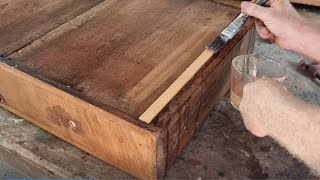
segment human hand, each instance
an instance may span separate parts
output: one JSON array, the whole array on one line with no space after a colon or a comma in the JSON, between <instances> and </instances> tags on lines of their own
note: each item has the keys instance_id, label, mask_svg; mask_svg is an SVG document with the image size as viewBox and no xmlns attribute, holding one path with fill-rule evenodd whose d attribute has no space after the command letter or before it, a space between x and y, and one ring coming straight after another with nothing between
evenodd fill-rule
<instances>
[{"instance_id":1,"label":"human hand","mask_svg":"<svg viewBox=\"0 0 320 180\"><path fill-rule=\"evenodd\" d=\"M241 9L244 13L257 18L256 23L256 28L258 32L263 39L269 39L274 41L278 45L282 48L286 49L295 50L295 48L291 46L297 43L299 34L299 30L303 25L303 19L292 6L289 0L269 0L266 5L270 7L263 7L251 2L247 2L245 1L241 3Z\"/></svg>"},{"instance_id":2,"label":"human hand","mask_svg":"<svg viewBox=\"0 0 320 180\"><path fill-rule=\"evenodd\" d=\"M242 100L239 107L245 124L246 128L250 131L255 135L259 137L263 137L269 135L271 126L276 123L269 122L277 118L270 116L278 113L274 112L276 111L285 105L286 101L285 98L288 94L286 87L279 82L275 80L268 78L264 77L252 83L251 83L244 87Z\"/></svg>"}]
</instances>

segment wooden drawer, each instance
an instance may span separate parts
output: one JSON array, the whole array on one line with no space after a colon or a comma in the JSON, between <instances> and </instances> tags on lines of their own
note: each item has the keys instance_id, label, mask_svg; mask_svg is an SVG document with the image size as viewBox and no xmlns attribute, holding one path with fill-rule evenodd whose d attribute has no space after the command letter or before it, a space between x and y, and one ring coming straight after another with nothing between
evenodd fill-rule
<instances>
[{"instance_id":1,"label":"wooden drawer","mask_svg":"<svg viewBox=\"0 0 320 180\"><path fill-rule=\"evenodd\" d=\"M121 0L99 1L72 0L51 2L39 4L32 0L28 1L26 6L21 6L18 0L7 0L8 4L0 12L6 16L0 20L0 48L0 105L51 133L103 160L138 178L149 179L161 178L199 127L214 104L229 89L229 73L231 61L235 56L252 52L254 35L253 20L249 21L241 32L219 52L215 54L205 49L206 45L217 37L220 32L239 14L239 9L216 2L203 0L195 1L180 0L176 1ZM14 18L13 10L28 6L35 12Z\"/></svg>"}]
</instances>

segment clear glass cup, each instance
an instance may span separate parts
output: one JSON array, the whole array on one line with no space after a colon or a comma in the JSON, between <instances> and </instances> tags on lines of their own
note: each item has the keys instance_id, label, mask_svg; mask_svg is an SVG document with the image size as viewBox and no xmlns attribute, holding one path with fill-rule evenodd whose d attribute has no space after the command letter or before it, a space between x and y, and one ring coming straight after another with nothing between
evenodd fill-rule
<instances>
[{"instance_id":1,"label":"clear glass cup","mask_svg":"<svg viewBox=\"0 0 320 180\"><path fill-rule=\"evenodd\" d=\"M249 83L254 82L254 81L263 77L268 77L279 81L280 82L284 81L288 74L287 68L277 61L270 59L258 54L254 54L250 55L245 55L239 56L233 59L232 63L231 72L231 95L230 99L233 106L239 111L239 106L241 101L243 92L243 88Z\"/></svg>"}]
</instances>

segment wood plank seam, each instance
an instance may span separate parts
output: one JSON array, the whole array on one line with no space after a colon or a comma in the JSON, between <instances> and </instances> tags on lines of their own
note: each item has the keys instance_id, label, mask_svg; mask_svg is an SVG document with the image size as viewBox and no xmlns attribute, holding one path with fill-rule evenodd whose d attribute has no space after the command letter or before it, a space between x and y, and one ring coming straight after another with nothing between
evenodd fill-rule
<instances>
[{"instance_id":1,"label":"wood plank seam","mask_svg":"<svg viewBox=\"0 0 320 180\"><path fill-rule=\"evenodd\" d=\"M23 56L25 52L26 53L32 51L32 49L35 49L40 47L47 43L56 39L65 33L72 30L94 18L97 14L100 11L106 8L112 3L116 2L118 0L107 0L109 1L104 1L89 9L75 17L64 23L40 37L11 53L5 55L7 56L4 57L12 56L12 54L14 58L14 54L18 54Z\"/></svg>"}]
</instances>

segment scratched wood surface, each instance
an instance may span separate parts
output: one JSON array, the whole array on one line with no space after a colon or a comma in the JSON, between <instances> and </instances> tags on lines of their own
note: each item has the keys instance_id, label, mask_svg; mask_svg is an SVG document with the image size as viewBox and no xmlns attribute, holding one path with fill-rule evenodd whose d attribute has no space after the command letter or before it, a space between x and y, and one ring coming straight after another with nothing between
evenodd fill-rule
<instances>
[{"instance_id":1,"label":"scratched wood surface","mask_svg":"<svg viewBox=\"0 0 320 180\"><path fill-rule=\"evenodd\" d=\"M95 16L83 17L81 24L75 27L72 22L46 37L9 56L20 66L47 79L57 82L79 92L82 96L95 104L116 109L134 118L138 118L183 72L205 49L206 45L216 37L221 31L239 12L238 10L203 0L194 1L180 0L175 1L123 0L104 1L98 10L86 13L95 13Z\"/></svg>"},{"instance_id":2,"label":"scratched wood surface","mask_svg":"<svg viewBox=\"0 0 320 180\"><path fill-rule=\"evenodd\" d=\"M84 0L37 0L0 0L0 56L6 56L18 50L69 20L82 13L103 1L104 0L90 0L92 1Z\"/></svg>"}]
</instances>

